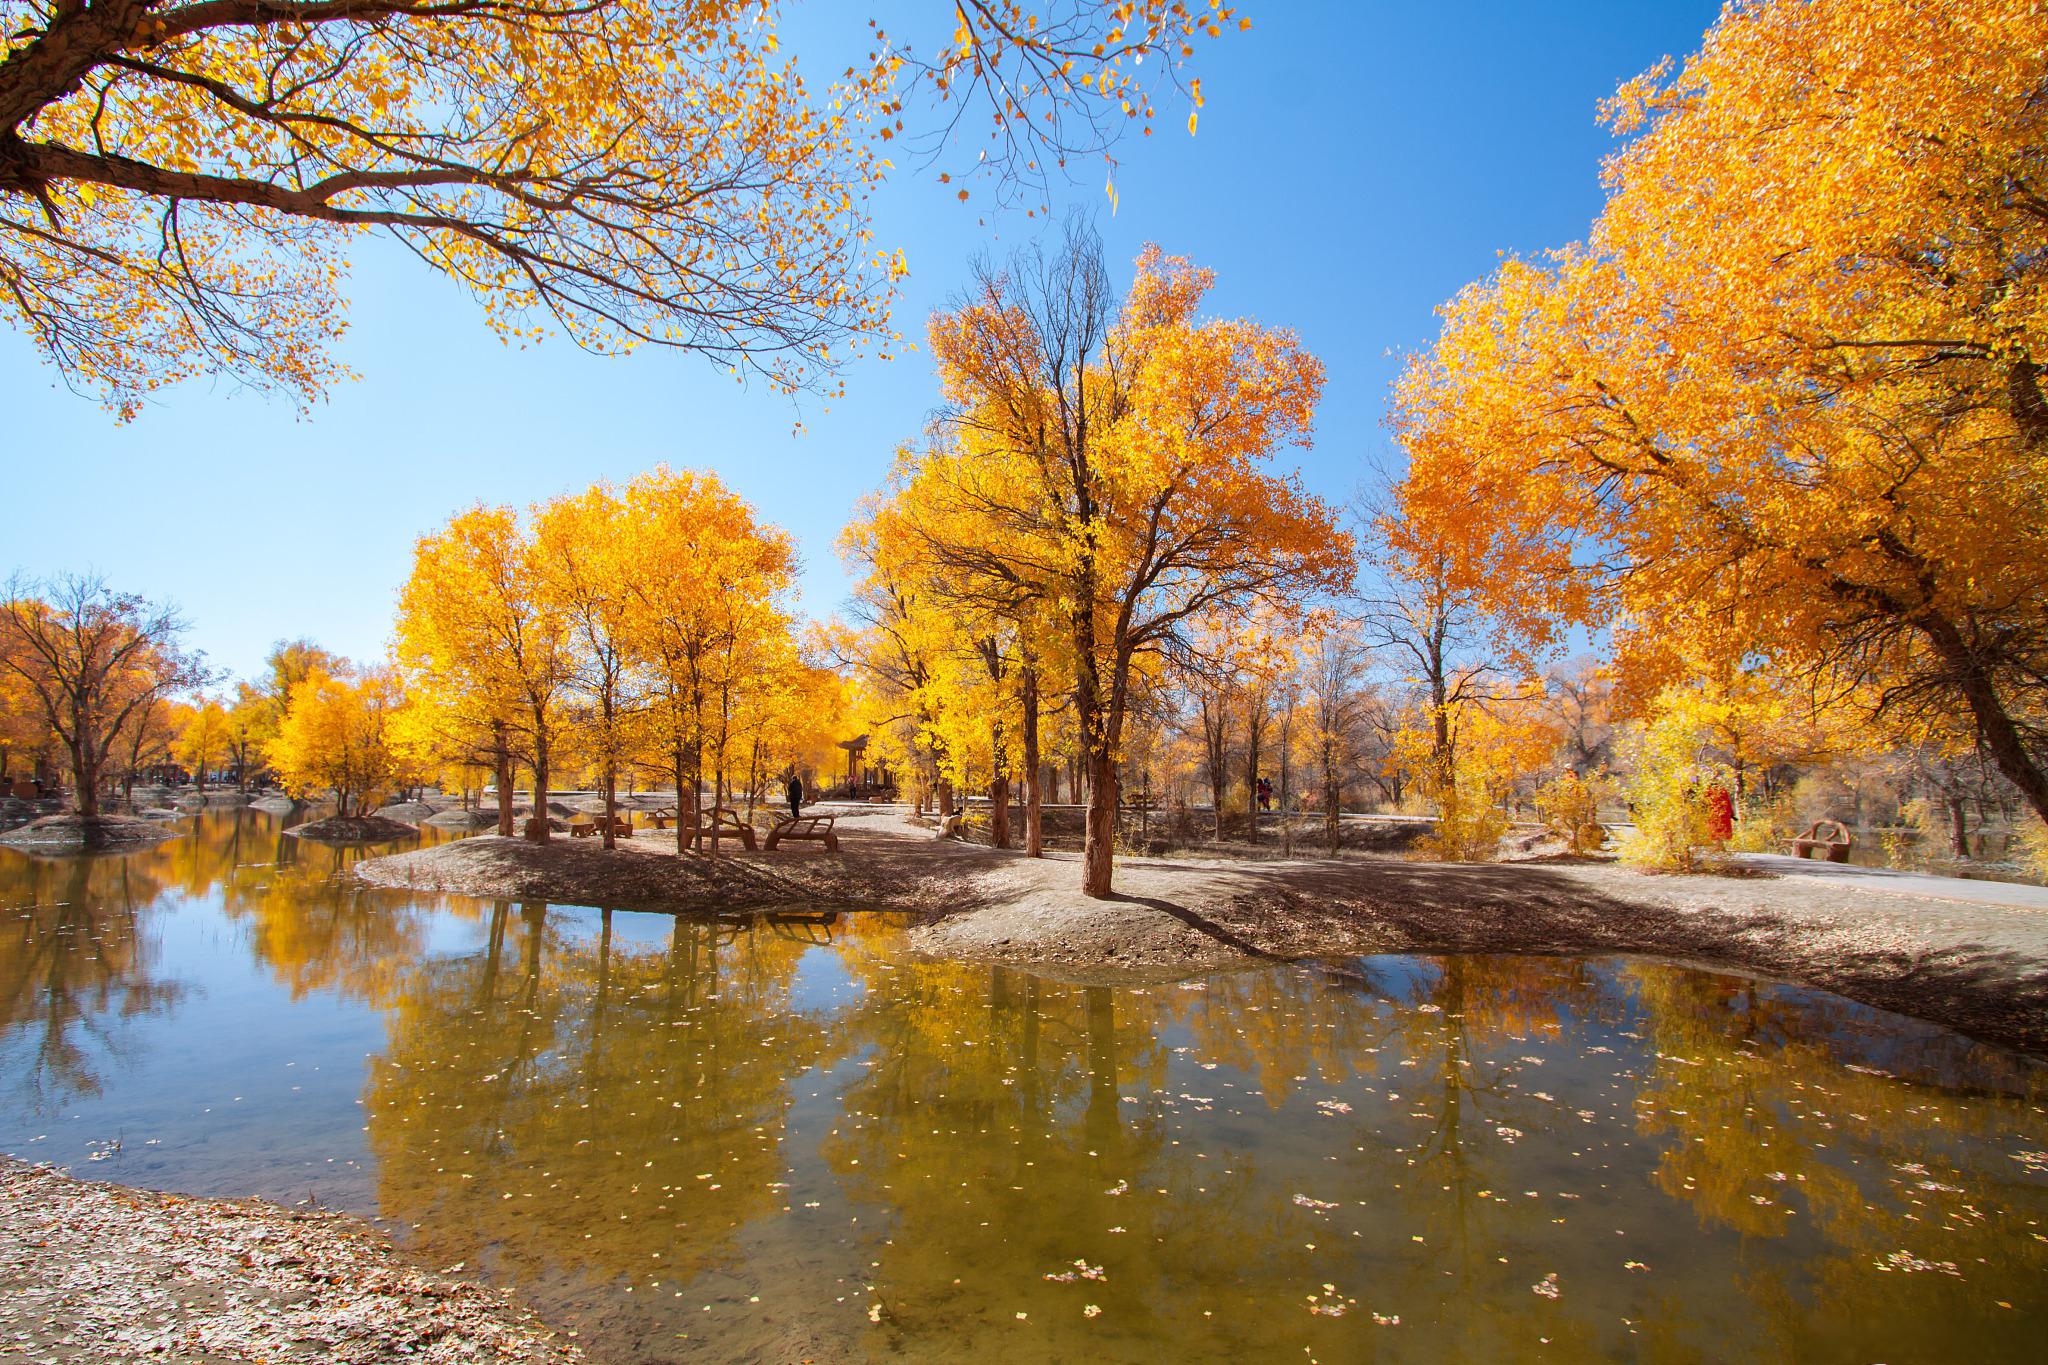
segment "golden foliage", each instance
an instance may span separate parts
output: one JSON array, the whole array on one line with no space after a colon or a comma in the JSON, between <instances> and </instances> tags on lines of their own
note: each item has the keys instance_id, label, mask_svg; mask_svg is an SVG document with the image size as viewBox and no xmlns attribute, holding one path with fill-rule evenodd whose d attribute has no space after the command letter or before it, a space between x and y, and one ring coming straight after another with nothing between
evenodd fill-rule
<instances>
[{"instance_id":1,"label":"golden foliage","mask_svg":"<svg viewBox=\"0 0 2048 1365\"><path fill-rule=\"evenodd\" d=\"M1587 241L1538 264L1515 261L1445 306L1442 339L1401 381L1397 426L1411 457L1415 508L1478 574L1551 597L1556 615L1619 625L1624 652L1654 655L1662 641L1683 640L1690 657L1732 663L1759 657L1786 671L1828 667L1870 684L1892 709L1962 717L2037 811L2048 817L2040 726L2048 645L2048 401L2042 396L2045 113L2038 96L2048 52L2048 15L2024 0L1951 7L1920 0L1772 0L1730 8L1676 77L1663 68L1625 87L1608 112L1630 142L1607 163L1608 203Z\"/></svg>"},{"instance_id":2,"label":"golden foliage","mask_svg":"<svg viewBox=\"0 0 2048 1365\"><path fill-rule=\"evenodd\" d=\"M909 455L898 483L914 491L900 516L878 508L875 528L854 533L897 616L909 621L922 594L1005 616L1040 658L1057 658L1068 675L1089 792L1083 884L1092 895L1110 892L1119 761L1135 679L1203 614L1240 611L1341 586L1349 575L1348 545L1326 504L1265 465L1277 448L1307 443L1323 370L1291 332L1247 321L1201 318L1212 274L1148 246L1123 300L1116 300L1092 235L1072 227L1056 255L1023 255L1006 270L984 265L965 304L933 317L928 334L950 409L939 446Z\"/></svg>"},{"instance_id":3,"label":"golden foliage","mask_svg":"<svg viewBox=\"0 0 2048 1365\"><path fill-rule=\"evenodd\" d=\"M994 0L947 6L956 29L928 55L871 25L866 54L828 83L812 84L780 46L776 0L601 0L566 8L525 0L358 0L285 7L239 1L161 9L127 2L75 8L3 0L0 26L0 311L26 330L69 382L131 417L149 390L196 374L220 373L309 402L344 372L328 352L346 324L341 300L351 253L369 232L387 234L475 295L501 338L526 344L555 330L600 353L650 344L683 347L790 388L833 370L848 342L889 339L887 309L906 262L873 242L865 202L892 168L887 145L903 133L905 101L922 93L938 106L927 151L987 115L991 137L975 164L1000 187L1039 181L1069 153L1105 152L1127 121L1150 130L1154 90L1181 85L1196 36L1220 34L1227 9L1199 10L1174 0L1085 0L1053 6Z\"/></svg>"},{"instance_id":4,"label":"golden foliage","mask_svg":"<svg viewBox=\"0 0 2048 1365\"><path fill-rule=\"evenodd\" d=\"M266 746L265 755L285 788L297 797L319 799L332 791L342 816L364 813L390 788L398 770L398 758L390 742L389 721L400 700L396 677L387 670L366 670L353 680L316 669L292 689L288 709L275 737Z\"/></svg>"}]
</instances>

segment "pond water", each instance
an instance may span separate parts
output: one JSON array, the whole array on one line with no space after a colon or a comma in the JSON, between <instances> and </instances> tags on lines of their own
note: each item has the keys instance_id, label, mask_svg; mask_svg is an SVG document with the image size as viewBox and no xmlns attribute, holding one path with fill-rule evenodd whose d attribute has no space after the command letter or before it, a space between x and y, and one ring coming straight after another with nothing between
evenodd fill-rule
<instances>
[{"instance_id":1,"label":"pond water","mask_svg":"<svg viewBox=\"0 0 2048 1365\"><path fill-rule=\"evenodd\" d=\"M154 850L96 858L0 858L0 1150L93 1177L196 1193L311 1200L371 1215L430 1258L509 1283L600 1360L1456 1360L1563 1359L2038 1360L2048 1323L2048 1079L2037 1061L1821 993L1628 957L1382 956L1273 967L1146 989L1072 986L1006 969L909 961L895 918L707 923L639 913L366 891L345 878L353 853L296 845L269 816L228 811Z\"/></svg>"}]
</instances>

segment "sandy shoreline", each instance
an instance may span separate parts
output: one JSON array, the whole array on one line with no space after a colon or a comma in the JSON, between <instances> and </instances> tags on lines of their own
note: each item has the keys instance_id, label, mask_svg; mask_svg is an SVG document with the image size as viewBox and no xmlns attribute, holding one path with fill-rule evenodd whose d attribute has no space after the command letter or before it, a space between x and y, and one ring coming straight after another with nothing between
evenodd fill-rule
<instances>
[{"instance_id":1,"label":"sandy shoreline","mask_svg":"<svg viewBox=\"0 0 2048 1365\"><path fill-rule=\"evenodd\" d=\"M583 1356L499 1291L412 1264L377 1230L347 1214L289 1209L259 1200L228 1201L190 1198L79 1179L0 1156L0 1343L0 1353L54 1365L124 1365L128 1362L249 1360L282 1365L354 1365L403 1360L435 1365L488 1359L520 1365L569 1365Z\"/></svg>"},{"instance_id":2,"label":"sandy shoreline","mask_svg":"<svg viewBox=\"0 0 2048 1365\"><path fill-rule=\"evenodd\" d=\"M1199 974L1262 960L1393 952L1630 952L1727 967L1814 986L2003 1045L2048 1052L2048 914L1794 876L1657 876L1591 860L1454 865L1381 858L1236 860L1185 855L1120 859L1115 900L1095 901L1079 894L1077 855L1059 852L1034 861L1011 851L939 841L897 812L859 810L840 818L841 853L810 847L676 859L671 835L645 832L609 855L592 840L539 846L496 838L462 841L366 861L355 872L373 885L493 897L689 912L819 905L922 911L912 947L928 956L1003 963L1070 980L1155 979Z\"/></svg>"}]
</instances>

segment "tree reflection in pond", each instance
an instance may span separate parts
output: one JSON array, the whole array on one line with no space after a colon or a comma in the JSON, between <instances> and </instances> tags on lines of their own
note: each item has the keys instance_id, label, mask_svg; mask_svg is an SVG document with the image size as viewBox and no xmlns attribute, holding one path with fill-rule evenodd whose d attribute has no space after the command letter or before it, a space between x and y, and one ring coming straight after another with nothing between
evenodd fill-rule
<instances>
[{"instance_id":1,"label":"tree reflection in pond","mask_svg":"<svg viewBox=\"0 0 2048 1365\"><path fill-rule=\"evenodd\" d=\"M1538 1357L2032 1360L2048 1311L2048 1123L2038 1063L1815 992L1625 958L1378 957L1259 969L1146 988L1064 983L1012 970L914 961L889 917L722 921L365 891L343 876L354 851L300 846L255 816L207 814L189 838L111 860L0 860L11 920L0 938L0 1080L26 1102L0 1114L0 1145L30 1157L119 1133L164 1135L145 1166L123 1157L90 1173L180 1188L338 1201L378 1216L425 1255L513 1282L603 1361L731 1358L1513 1360Z\"/></svg>"},{"instance_id":2,"label":"tree reflection in pond","mask_svg":"<svg viewBox=\"0 0 2048 1365\"><path fill-rule=\"evenodd\" d=\"M53 858L13 854L5 901L10 922L0 932L0 1091L7 1105L38 1113L74 1097L100 1094L105 1063L122 1064L144 1045L142 1031L131 1027L140 1017L168 1012L185 993L184 983L161 976L154 945L144 927L145 911L164 890L159 863L136 854Z\"/></svg>"}]
</instances>

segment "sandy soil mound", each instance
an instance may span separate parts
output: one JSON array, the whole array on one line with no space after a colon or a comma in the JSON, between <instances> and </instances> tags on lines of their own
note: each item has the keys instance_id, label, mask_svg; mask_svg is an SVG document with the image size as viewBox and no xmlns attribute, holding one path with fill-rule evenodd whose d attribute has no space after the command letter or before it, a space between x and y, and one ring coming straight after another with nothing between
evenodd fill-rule
<instances>
[{"instance_id":1,"label":"sandy soil mound","mask_svg":"<svg viewBox=\"0 0 2048 1365\"><path fill-rule=\"evenodd\" d=\"M172 1361L268 1361L283 1365L353 1365L402 1360L441 1365L482 1360L566 1365L583 1357L498 1292L409 1264L384 1237L356 1219L334 1213L290 1210L260 1201L203 1200L83 1181L0 1157L0 1335L21 1358L56 1365L120 1365Z\"/></svg>"},{"instance_id":2,"label":"sandy soil mound","mask_svg":"<svg viewBox=\"0 0 2048 1365\"><path fill-rule=\"evenodd\" d=\"M195 812L207 808L230 807L250 804L250 798L244 793L230 789L207 792L203 795L192 791L183 792L175 797L171 803L181 809Z\"/></svg>"},{"instance_id":3,"label":"sandy soil mound","mask_svg":"<svg viewBox=\"0 0 2048 1365\"><path fill-rule=\"evenodd\" d=\"M607 851L598 839L558 838L543 846L521 838L484 835L366 860L353 869L357 878L378 886L454 893L486 898L539 899L557 903L700 913L733 909L792 906L933 911L959 908L970 895L963 866L905 854L903 841L863 843L859 856L827 853L815 844L750 854L727 842L717 858L694 852L677 856L673 832L642 831Z\"/></svg>"},{"instance_id":4,"label":"sandy soil mound","mask_svg":"<svg viewBox=\"0 0 2048 1365\"><path fill-rule=\"evenodd\" d=\"M357 817L332 817L284 830L287 835L323 842L383 842L417 834L416 826L374 815Z\"/></svg>"},{"instance_id":5,"label":"sandy soil mound","mask_svg":"<svg viewBox=\"0 0 2048 1365\"><path fill-rule=\"evenodd\" d=\"M478 829L495 825L497 821L496 810L467 810L456 808L440 811L426 817L422 823L442 828L465 829Z\"/></svg>"},{"instance_id":6,"label":"sandy soil mound","mask_svg":"<svg viewBox=\"0 0 2048 1365\"><path fill-rule=\"evenodd\" d=\"M86 818L71 811L42 817L0 836L0 844L46 851L98 850L147 845L175 836L181 832L172 823L112 814Z\"/></svg>"}]
</instances>

